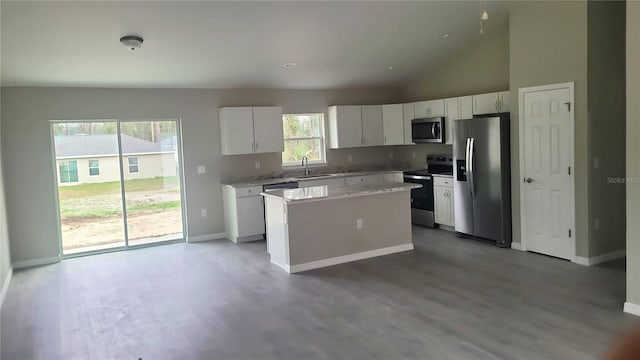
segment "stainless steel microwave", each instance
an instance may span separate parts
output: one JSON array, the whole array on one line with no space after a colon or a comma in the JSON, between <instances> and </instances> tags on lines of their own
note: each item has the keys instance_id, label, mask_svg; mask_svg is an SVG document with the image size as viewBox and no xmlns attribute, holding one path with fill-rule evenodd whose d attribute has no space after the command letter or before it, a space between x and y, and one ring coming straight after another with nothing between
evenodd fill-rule
<instances>
[{"instance_id":1,"label":"stainless steel microwave","mask_svg":"<svg viewBox=\"0 0 640 360\"><path fill-rule=\"evenodd\" d=\"M415 143L445 143L444 124L444 117L437 117L433 118L421 118L412 120L412 141Z\"/></svg>"}]
</instances>

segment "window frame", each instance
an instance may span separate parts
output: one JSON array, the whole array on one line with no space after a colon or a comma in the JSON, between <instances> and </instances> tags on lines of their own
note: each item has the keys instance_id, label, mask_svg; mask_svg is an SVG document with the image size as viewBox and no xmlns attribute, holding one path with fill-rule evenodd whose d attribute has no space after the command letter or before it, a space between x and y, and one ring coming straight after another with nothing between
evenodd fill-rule
<instances>
[{"instance_id":1,"label":"window frame","mask_svg":"<svg viewBox=\"0 0 640 360\"><path fill-rule=\"evenodd\" d=\"M98 159L89 159L88 162L89 176L99 176L100 174L100 163ZM92 166L92 162L94 162L95 160L96 166ZM97 172L95 174L91 172L94 170Z\"/></svg>"},{"instance_id":2,"label":"window frame","mask_svg":"<svg viewBox=\"0 0 640 360\"><path fill-rule=\"evenodd\" d=\"M285 138L283 133L283 148L287 141L314 140L320 140L320 160L309 160L308 163L310 167L325 166L327 165L326 131L325 117L325 113L321 112L317 113L292 113L282 114L282 126L284 131L284 120L285 116L320 116L320 136L299 137ZM302 167L301 161L295 161L285 162L281 155L282 167L285 168Z\"/></svg>"},{"instance_id":3,"label":"window frame","mask_svg":"<svg viewBox=\"0 0 640 360\"><path fill-rule=\"evenodd\" d=\"M139 173L139 161L138 157L127 157L128 166L128 170L129 174ZM131 160L135 160L135 164L133 164L132 165ZM132 167L135 167L135 171L132 171Z\"/></svg>"}]
</instances>

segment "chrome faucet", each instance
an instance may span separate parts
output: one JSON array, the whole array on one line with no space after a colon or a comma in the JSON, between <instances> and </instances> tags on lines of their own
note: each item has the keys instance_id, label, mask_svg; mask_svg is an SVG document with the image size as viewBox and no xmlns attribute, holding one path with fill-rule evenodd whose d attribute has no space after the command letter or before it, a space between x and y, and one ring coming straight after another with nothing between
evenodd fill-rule
<instances>
[{"instance_id":1,"label":"chrome faucet","mask_svg":"<svg viewBox=\"0 0 640 360\"><path fill-rule=\"evenodd\" d=\"M305 166L305 171L305 176L309 176L310 172L309 169L309 165L307 156L303 156L302 159L302 166ZM306 161L306 165L305 165L305 161Z\"/></svg>"}]
</instances>

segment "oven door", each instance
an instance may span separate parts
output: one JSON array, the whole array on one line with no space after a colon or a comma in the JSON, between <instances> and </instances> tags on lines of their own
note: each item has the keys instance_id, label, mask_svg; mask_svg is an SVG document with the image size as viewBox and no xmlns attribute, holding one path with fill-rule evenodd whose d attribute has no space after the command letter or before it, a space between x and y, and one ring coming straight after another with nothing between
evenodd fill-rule
<instances>
[{"instance_id":1,"label":"oven door","mask_svg":"<svg viewBox=\"0 0 640 360\"><path fill-rule=\"evenodd\" d=\"M416 119L412 120L412 141L415 143L444 143L444 132L443 123L441 118L435 118L433 119Z\"/></svg>"},{"instance_id":2,"label":"oven door","mask_svg":"<svg viewBox=\"0 0 640 360\"><path fill-rule=\"evenodd\" d=\"M412 189L411 192L411 208L434 212L434 193L432 176L428 175L404 175L404 183L414 183L422 185L422 188Z\"/></svg>"}]
</instances>

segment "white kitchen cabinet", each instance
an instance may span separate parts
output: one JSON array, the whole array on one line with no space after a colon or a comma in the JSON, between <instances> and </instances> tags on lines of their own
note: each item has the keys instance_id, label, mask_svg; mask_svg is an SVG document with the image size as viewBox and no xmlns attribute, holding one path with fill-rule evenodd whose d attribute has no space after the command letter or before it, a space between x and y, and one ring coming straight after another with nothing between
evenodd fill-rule
<instances>
[{"instance_id":1,"label":"white kitchen cabinet","mask_svg":"<svg viewBox=\"0 0 640 360\"><path fill-rule=\"evenodd\" d=\"M314 179L308 180L303 180L298 182L298 185L300 188L316 186L331 185L346 185L345 177L335 177L337 178L329 177L325 178Z\"/></svg>"},{"instance_id":2,"label":"white kitchen cabinet","mask_svg":"<svg viewBox=\"0 0 640 360\"><path fill-rule=\"evenodd\" d=\"M241 187L237 188L227 185L223 185L223 200L225 219L225 236L230 240L237 243L262 239L265 233L264 210L263 198L260 194L262 190L261 186L251 187Z\"/></svg>"},{"instance_id":3,"label":"white kitchen cabinet","mask_svg":"<svg viewBox=\"0 0 640 360\"><path fill-rule=\"evenodd\" d=\"M473 117L472 96L466 96L462 97L458 97L445 99L445 118L446 116L445 125L445 144L452 145L455 137L454 128L453 124L455 120L465 119L469 119Z\"/></svg>"},{"instance_id":4,"label":"white kitchen cabinet","mask_svg":"<svg viewBox=\"0 0 640 360\"><path fill-rule=\"evenodd\" d=\"M348 177L346 179L346 185L367 184L373 184L380 183L384 181L384 179L383 175L379 174L375 174L371 175L367 175Z\"/></svg>"},{"instance_id":5,"label":"white kitchen cabinet","mask_svg":"<svg viewBox=\"0 0 640 360\"><path fill-rule=\"evenodd\" d=\"M284 145L282 127L282 109L279 107L227 107L219 109L222 155L230 155L275 152L282 152Z\"/></svg>"},{"instance_id":6,"label":"white kitchen cabinet","mask_svg":"<svg viewBox=\"0 0 640 360\"><path fill-rule=\"evenodd\" d=\"M412 139L412 121L415 117L414 103L403 104L403 111L404 133L404 144L415 144Z\"/></svg>"},{"instance_id":7,"label":"white kitchen cabinet","mask_svg":"<svg viewBox=\"0 0 640 360\"><path fill-rule=\"evenodd\" d=\"M473 95L473 115L479 115L510 111L510 91L504 91L502 92L498 92L475 95Z\"/></svg>"},{"instance_id":8,"label":"white kitchen cabinet","mask_svg":"<svg viewBox=\"0 0 640 360\"><path fill-rule=\"evenodd\" d=\"M420 118L441 117L445 116L445 106L444 99L440 99L436 100L431 100L418 102L414 103L415 118Z\"/></svg>"},{"instance_id":9,"label":"white kitchen cabinet","mask_svg":"<svg viewBox=\"0 0 640 360\"><path fill-rule=\"evenodd\" d=\"M383 181L386 182L399 183L403 183L404 181L403 173L399 171L395 172L383 174Z\"/></svg>"},{"instance_id":10,"label":"white kitchen cabinet","mask_svg":"<svg viewBox=\"0 0 640 360\"><path fill-rule=\"evenodd\" d=\"M328 111L329 117L329 136L330 148L339 148L358 147L362 145L362 106L331 106Z\"/></svg>"},{"instance_id":11,"label":"white kitchen cabinet","mask_svg":"<svg viewBox=\"0 0 640 360\"><path fill-rule=\"evenodd\" d=\"M383 145L383 113L381 105L366 105L362 107L362 137L363 135L362 144L364 146L376 146Z\"/></svg>"},{"instance_id":12,"label":"white kitchen cabinet","mask_svg":"<svg viewBox=\"0 0 640 360\"><path fill-rule=\"evenodd\" d=\"M454 192L453 191L453 179L450 177L442 177L434 176L434 208L435 222L443 226L454 227L455 223Z\"/></svg>"},{"instance_id":13,"label":"white kitchen cabinet","mask_svg":"<svg viewBox=\"0 0 640 360\"><path fill-rule=\"evenodd\" d=\"M403 104L390 104L382 106L383 138L384 145L399 145L404 144L404 129L403 108Z\"/></svg>"}]
</instances>

